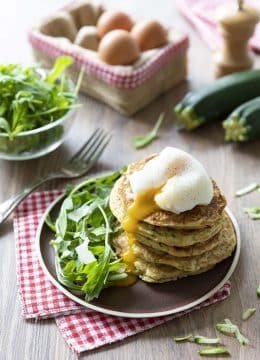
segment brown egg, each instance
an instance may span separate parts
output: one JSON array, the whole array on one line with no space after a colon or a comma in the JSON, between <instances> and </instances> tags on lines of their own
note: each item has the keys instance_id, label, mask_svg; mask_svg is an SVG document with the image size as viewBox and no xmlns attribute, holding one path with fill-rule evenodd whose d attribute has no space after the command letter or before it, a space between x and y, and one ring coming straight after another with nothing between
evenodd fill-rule
<instances>
[{"instance_id":1,"label":"brown egg","mask_svg":"<svg viewBox=\"0 0 260 360\"><path fill-rule=\"evenodd\" d=\"M123 12L119 11L105 11L99 18L97 24L97 28L99 36L102 37L107 33L113 30L118 29L122 29L127 31L131 30L134 24L132 20L128 15Z\"/></svg>"},{"instance_id":2,"label":"brown egg","mask_svg":"<svg viewBox=\"0 0 260 360\"><path fill-rule=\"evenodd\" d=\"M132 29L131 32L132 35L135 39L138 45L142 52L143 51L159 47L165 45L168 41L167 35L167 31L158 21L152 20L146 20L136 24Z\"/></svg>"},{"instance_id":3,"label":"brown egg","mask_svg":"<svg viewBox=\"0 0 260 360\"><path fill-rule=\"evenodd\" d=\"M124 30L115 30L111 31L103 37L99 45L98 52L100 59L109 64L114 65L128 65L132 64L139 58L140 54L138 47L136 42L130 34L130 33Z\"/></svg>"},{"instance_id":4,"label":"brown egg","mask_svg":"<svg viewBox=\"0 0 260 360\"><path fill-rule=\"evenodd\" d=\"M97 51L99 43L99 38L97 32L97 30L95 26L84 26L82 27L81 27L75 39L74 43L84 48L89 49L95 51Z\"/></svg>"}]
</instances>

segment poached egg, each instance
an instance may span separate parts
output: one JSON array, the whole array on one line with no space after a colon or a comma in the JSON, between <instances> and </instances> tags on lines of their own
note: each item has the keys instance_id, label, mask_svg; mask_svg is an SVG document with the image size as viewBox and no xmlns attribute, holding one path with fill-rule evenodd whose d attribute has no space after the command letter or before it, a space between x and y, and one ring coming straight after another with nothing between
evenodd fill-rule
<instances>
[{"instance_id":1,"label":"poached egg","mask_svg":"<svg viewBox=\"0 0 260 360\"><path fill-rule=\"evenodd\" d=\"M166 147L159 155L152 159L139 171L134 172L129 178L135 201L141 195L149 191L154 190L154 200L156 204L160 209L172 212L178 214L192 209L198 205L208 205L211 201L213 197L213 187L212 182L202 164L191 155L179 149L171 147Z\"/></svg>"}]
</instances>

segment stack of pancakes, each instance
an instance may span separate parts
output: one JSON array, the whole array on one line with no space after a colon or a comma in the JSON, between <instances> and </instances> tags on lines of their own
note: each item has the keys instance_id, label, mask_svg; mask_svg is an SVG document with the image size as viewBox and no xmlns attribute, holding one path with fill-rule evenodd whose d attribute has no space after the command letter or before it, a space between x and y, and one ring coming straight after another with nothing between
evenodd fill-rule
<instances>
[{"instance_id":1,"label":"stack of pancakes","mask_svg":"<svg viewBox=\"0 0 260 360\"><path fill-rule=\"evenodd\" d=\"M135 256L134 265L136 274L145 281L158 283L176 280L180 278L201 273L210 269L223 260L231 255L236 245L236 237L232 223L225 210L226 202L225 198L213 180L214 196L210 204L197 206L191 210L178 214L161 210L155 212L138 223L138 229L135 234L135 241L132 247L133 252ZM129 165L127 170L117 182L112 190L110 198L110 207L113 213L121 224L127 215L127 209L132 205L134 200L129 180L129 175L136 171L141 170L144 166L152 157L149 157L137 163ZM113 241L118 255L123 255L128 249L128 240L125 232L121 232Z\"/></svg>"}]
</instances>

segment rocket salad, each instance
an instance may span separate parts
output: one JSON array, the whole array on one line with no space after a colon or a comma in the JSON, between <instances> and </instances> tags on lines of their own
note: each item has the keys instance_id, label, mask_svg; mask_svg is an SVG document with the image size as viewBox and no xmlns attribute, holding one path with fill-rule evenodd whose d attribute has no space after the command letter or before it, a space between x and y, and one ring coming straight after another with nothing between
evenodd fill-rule
<instances>
[{"instance_id":1,"label":"rocket salad","mask_svg":"<svg viewBox=\"0 0 260 360\"><path fill-rule=\"evenodd\" d=\"M72 108L76 106L78 89L72 90L69 82L65 75L65 71L73 62L72 58L65 56L56 59L52 70L46 73L42 73L37 67L33 66L25 67L16 64L4 65L0 65L0 133L7 134L12 141L18 134L22 132L36 129L53 122L62 117Z\"/></svg>"},{"instance_id":2,"label":"rocket salad","mask_svg":"<svg viewBox=\"0 0 260 360\"><path fill-rule=\"evenodd\" d=\"M48 216L46 222L55 234L55 239L51 242L55 251L55 262L57 275L60 282L72 291L78 292L84 294L86 302L98 297L101 291L105 288L114 285L116 281L127 277L125 264L117 256L110 245L110 241L113 236L120 231L119 224L109 208L109 196L115 182L121 175L120 171L113 174L95 179L89 179L68 191L67 195L61 206L60 211L55 223L53 223Z\"/></svg>"}]
</instances>

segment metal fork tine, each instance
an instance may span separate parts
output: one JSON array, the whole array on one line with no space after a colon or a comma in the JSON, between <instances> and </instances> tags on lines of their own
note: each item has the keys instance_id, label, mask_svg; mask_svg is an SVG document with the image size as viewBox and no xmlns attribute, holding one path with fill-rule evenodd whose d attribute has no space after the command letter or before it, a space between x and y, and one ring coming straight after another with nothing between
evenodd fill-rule
<instances>
[{"instance_id":1,"label":"metal fork tine","mask_svg":"<svg viewBox=\"0 0 260 360\"><path fill-rule=\"evenodd\" d=\"M96 162L101 156L103 152L109 143L112 138L112 136L111 134L107 136L104 142L103 141L97 149L95 153L93 154L94 156L93 158L89 160L88 165L86 171L90 170L90 169Z\"/></svg>"},{"instance_id":2,"label":"metal fork tine","mask_svg":"<svg viewBox=\"0 0 260 360\"><path fill-rule=\"evenodd\" d=\"M94 142L97 136L98 137L100 132L102 133L103 130L99 128L98 128L93 131L93 132L89 137L87 140L77 152L69 159L69 163L72 162L78 158L83 151L92 144L93 140Z\"/></svg>"},{"instance_id":3,"label":"metal fork tine","mask_svg":"<svg viewBox=\"0 0 260 360\"><path fill-rule=\"evenodd\" d=\"M71 159L70 161L72 162L76 160L79 160L83 152L90 150L93 145L99 138L99 136L101 136L103 132L104 131L100 128L97 128L89 137L86 142L79 150Z\"/></svg>"},{"instance_id":4,"label":"metal fork tine","mask_svg":"<svg viewBox=\"0 0 260 360\"><path fill-rule=\"evenodd\" d=\"M92 153L94 148L96 148L96 144L99 144L106 135L107 134L103 131L105 130L100 129L100 130L97 136L94 137L96 138L93 138L90 144L84 149L83 150L79 156L78 156L77 160L84 160L85 156Z\"/></svg>"},{"instance_id":5,"label":"metal fork tine","mask_svg":"<svg viewBox=\"0 0 260 360\"><path fill-rule=\"evenodd\" d=\"M90 159L92 155L96 150L96 149L106 136L106 134L103 130L102 133L99 133L99 136L95 138L95 142L92 142L91 146L89 146L85 149L82 152L79 157L79 161L80 160L87 162L88 161L88 157Z\"/></svg>"},{"instance_id":6,"label":"metal fork tine","mask_svg":"<svg viewBox=\"0 0 260 360\"><path fill-rule=\"evenodd\" d=\"M91 159L94 157L95 157L98 152L101 147L102 149L102 145L106 143L108 139L109 134L107 134L96 144L95 148L92 149L91 153L86 154L86 157L83 159L85 163L87 163L93 160Z\"/></svg>"}]
</instances>

